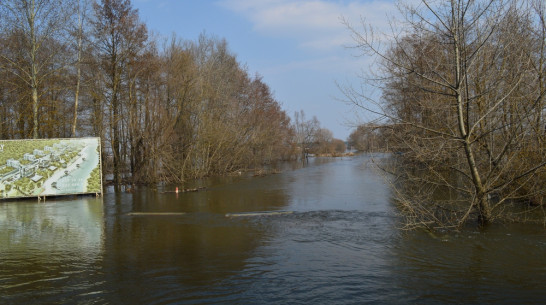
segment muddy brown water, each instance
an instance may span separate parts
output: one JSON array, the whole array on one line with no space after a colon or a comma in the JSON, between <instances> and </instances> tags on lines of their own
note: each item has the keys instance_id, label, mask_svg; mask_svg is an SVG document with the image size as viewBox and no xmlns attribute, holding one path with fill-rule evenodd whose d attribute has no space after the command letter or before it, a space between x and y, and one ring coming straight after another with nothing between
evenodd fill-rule
<instances>
[{"instance_id":1,"label":"muddy brown water","mask_svg":"<svg viewBox=\"0 0 546 305\"><path fill-rule=\"evenodd\" d=\"M400 230L391 200L391 191L369 162L371 156L361 155L343 159L312 159L306 168L287 168L282 173L263 177L246 176L203 180L183 187L208 187L204 191L184 193L161 193L174 190L174 186L156 189L142 188L133 193L108 193L102 198L86 197L50 200L40 204L34 201L0 202L0 304L361 304L366 303L391 304L486 303L497 304L546 303L546 229L536 225L495 225L484 230L470 229L457 233L404 232ZM256 214L265 211L283 211L282 213Z\"/></svg>"}]
</instances>

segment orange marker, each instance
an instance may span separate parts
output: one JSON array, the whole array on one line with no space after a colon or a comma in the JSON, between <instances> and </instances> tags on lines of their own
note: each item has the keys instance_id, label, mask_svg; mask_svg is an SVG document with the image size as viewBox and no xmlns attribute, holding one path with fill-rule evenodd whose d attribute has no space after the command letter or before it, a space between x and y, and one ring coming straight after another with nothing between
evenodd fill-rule
<instances>
[{"instance_id":1,"label":"orange marker","mask_svg":"<svg viewBox=\"0 0 546 305\"><path fill-rule=\"evenodd\" d=\"M177 186L175 192L178 193L179 191Z\"/></svg>"}]
</instances>

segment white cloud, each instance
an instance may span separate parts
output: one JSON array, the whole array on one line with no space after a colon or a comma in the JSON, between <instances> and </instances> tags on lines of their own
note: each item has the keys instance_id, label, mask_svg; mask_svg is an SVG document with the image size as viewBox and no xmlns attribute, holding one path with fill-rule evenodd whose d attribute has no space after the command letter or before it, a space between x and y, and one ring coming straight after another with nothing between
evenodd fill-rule
<instances>
[{"instance_id":1,"label":"white cloud","mask_svg":"<svg viewBox=\"0 0 546 305\"><path fill-rule=\"evenodd\" d=\"M381 29L388 29L387 15L396 13L395 1L389 0L362 1L313 0L220 0L218 4L242 15L252 23L255 31L268 35L279 37L285 37L299 40L299 47L322 50L329 49L351 44L352 40L349 32L341 22L342 17L353 23L359 23L361 18Z\"/></svg>"}]
</instances>

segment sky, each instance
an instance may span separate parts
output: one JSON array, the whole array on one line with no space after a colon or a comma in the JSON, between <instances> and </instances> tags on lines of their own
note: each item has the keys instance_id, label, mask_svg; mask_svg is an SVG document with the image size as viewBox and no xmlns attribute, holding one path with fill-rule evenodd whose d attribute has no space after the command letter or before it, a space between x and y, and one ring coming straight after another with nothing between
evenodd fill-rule
<instances>
[{"instance_id":1,"label":"sky","mask_svg":"<svg viewBox=\"0 0 546 305\"><path fill-rule=\"evenodd\" d=\"M358 120L362 120L362 113L353 106L343 102L343 95L337 84L358 86L360 81L358 75L365 69L369 68L370 59L362 56L354 49L349 47L354 45L350 32L340 19L344 18L354 25L358 25L362 18L368 23L380 28L387 26L388 16L396 10L394 2L390 0L241 0L132 0L133 7L138 9L141 21L145 23L149 30L161 38L168 38L175 34L179 39L196 40L200 34L205 33L210 36L226 39L231 52L236 54L238 61L247 67L250 75L260 74L271 89L276 99L292 118L295 111L304 110L307 120L316 115L322 127L331 130L335 138L346 140Z\"/></svg>"}]
</instances>

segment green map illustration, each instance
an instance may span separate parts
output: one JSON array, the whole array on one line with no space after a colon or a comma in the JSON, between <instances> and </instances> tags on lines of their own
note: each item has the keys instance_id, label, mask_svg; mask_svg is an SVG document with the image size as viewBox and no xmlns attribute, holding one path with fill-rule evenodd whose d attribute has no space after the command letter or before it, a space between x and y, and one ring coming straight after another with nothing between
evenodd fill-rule
<instances>
[{"instance_id":1,"label":"green map illustration","mask_svg":"<svg viewBox=\"0 0 546 305\"><path fill-rule=\"evenodd\" d=\"M36 197L41 196L90 193L102 193L100 154L100 138L80 138L78 139L54 139L32 140L0 140L0 198Z\"/></svg>"}]
</instances>

